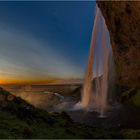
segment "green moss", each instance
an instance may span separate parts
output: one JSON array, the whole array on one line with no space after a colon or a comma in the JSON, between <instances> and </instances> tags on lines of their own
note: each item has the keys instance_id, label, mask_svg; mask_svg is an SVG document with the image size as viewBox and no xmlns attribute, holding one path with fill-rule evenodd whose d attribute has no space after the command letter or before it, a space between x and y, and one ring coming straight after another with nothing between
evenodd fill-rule
<instances>
[{"instance_id":1,"label":"green moss","mask_svg":"<svg viewBox=\"0 0 140 140\"><path fill-rule=\"evenodd\" d=\"M27 123L16 118L15 116L5 112L0 112L0 138L30 138L32 131L30 127Z\"/></svg>"},{"instance_id":2,"label":"green moss","mask_svg":"<svg viewBox=\"0 0 140 140\"><path fill-rule=\"evenodd\" d=\"M121 94L120 99L121 102L128 101L129 101L129 103L134 105L140 108L140 90L136 88L131 88L127 90Z\"/></svg>"},{"instance_id":3,"label":"green moss","mask_svg":"<svg viewBox=\"0 0 140 140\"><path fill-rule=\"evenodd\" d=\"M123 137L127 139L127 138L130 139L135 139L133 138L138 139L140 139L140 130L126 129L127 130L123 130L119 133L121 133Z\"/></svg>"},{"instance_id":4,"label":"green moss","mask_svg":"<svg viewBox=\"0 0 140 140\"><path fill-rule=\"evenodd\" d=\"M132 100L135 106L136 105L138 107L140 107L140 89L134 96L132 99Z\"/></svg>"},{"instance_id":5,"label":"green moss","mask_svg":"<svg viewBox=\"0 0 140 140\"><path fill-rule=\"evenodd\" d=\"M123 96L128 97L134 89L135 88L132 88L128 90L124 92L123 92L121 96Z\"/></svg>"},{"instance_id":6,"label":"green moss","mask_svg":"<svg viewBox=\"0 0 140 140\"><path fill-rule=\"evenodd\" d=\"M117 138L140 138L140 130L133 130L129 129L118 131L106 130L102 129L98 129L82 125L70 122L68 120L57 117L54 119L57 119L53 125L50 125L42 120L41 122L41 120L37 122L33 121L32 123L28 123L25 118L25 120L21 120L15 116L3 111L1 112L0 113L0 138L11 139L16 139L14 138L22 139L26 138L41 139L50 139L48 138L57 139L84 139L99 138L103 139L104 138L108 139Z\"/></svg>"},{"instance_id":7,"label":"green moss","mask_svg":"<svg viewBox=\"0 0 140 140\"><path fill-rule=\"evenodd\" d=\"M122 102L127 101L132 99L132 97L136 94L137 90L135 88L131 88L126 90L120 95L119 100Z\"/></svg>"},{"instance_id":8,"label":"green moss","mask_svg":"<svg viewBox=\"0 0 140 140\"><path fill-rule=\"evenodd\" d=\"M71 122L62 116L62 119L61 117L55 118L54 123L55 124L49 125L48 124L48 123L42 120L34 121L30 120L30 124L26 119L22 120L18 118L13 114L13 115L9 113L2 111L0 113L0 138L4 138L8 139L15 138L37 138L41 139L46 138L51 138L55 139L58 138L63 139L70 138L68 139L75 138L112 138L112 136L110 132L103 130L85 126L74 123Z\"/></svg>"}]
</instances>

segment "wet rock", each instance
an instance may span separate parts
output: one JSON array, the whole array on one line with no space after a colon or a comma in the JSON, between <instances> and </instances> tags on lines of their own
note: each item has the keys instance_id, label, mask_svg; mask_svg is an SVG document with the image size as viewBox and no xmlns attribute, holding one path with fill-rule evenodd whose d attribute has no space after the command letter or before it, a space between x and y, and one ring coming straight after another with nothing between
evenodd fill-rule
<instances>
[{"instance_id":1,"label":"wet rock","mask_svg":"<svg viewBox=\"0 0 140 140\"><path fill-rule=\"evenodd\" d=\"M140 87L139 81L140 81L140 30L140 2L138 1L116 1L118 2L112 1L97 1L97 3L105 19L110 34L111 42L114 54L117 76L116 75L117 80L117 84L123 86L136 87Z\"/></svg>"}]
</instances>

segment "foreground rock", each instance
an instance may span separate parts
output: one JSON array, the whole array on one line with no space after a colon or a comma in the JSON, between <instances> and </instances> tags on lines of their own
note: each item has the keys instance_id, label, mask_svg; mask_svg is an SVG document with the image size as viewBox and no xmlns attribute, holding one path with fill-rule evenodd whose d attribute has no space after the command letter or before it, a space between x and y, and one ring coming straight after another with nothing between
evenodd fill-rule
<instances>
[{"instance_id":1,"label":"foreground rock","mask_svg":"<svg viewBox=\"0 0 140 140\"><path fill-rule=\"evenodd\" d=\"M24 139L28 138L39 139L45 139L51 138L56 139L69 139L76 139L81 138L79 139L94 138L108 138L106 139L115 138L140 138L139 132L140 132L139 130L133 130L129 129L121 130L105 130L101 128L96 128L78 124L73 122L66 113L62 112L63 113L50 113L50 114L45 111L38 109L31 105L26 102L20 98L10 94L10 93L0 88L0 138L3 139Z\"/></svg>"}]
</instances>

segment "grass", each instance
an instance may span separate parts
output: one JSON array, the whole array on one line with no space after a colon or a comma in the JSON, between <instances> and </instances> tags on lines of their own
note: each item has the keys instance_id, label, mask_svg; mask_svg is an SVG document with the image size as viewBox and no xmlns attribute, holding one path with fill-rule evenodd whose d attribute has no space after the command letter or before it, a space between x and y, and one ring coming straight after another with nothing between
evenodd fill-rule
<instances>
[{"instance_id":1,"label":"grass","mask_svg":"<svg viewBox=\"0 0 140 140\"><path fill-rule=\"evenodd\" d=\"M0 100L0 139L25 139L29 138L36 139L50 139L48 138L56 139L60 138L61 139L85 139L100 138L100 139L104 138L108 139L115 138L140 138L140 130L116 130L118 131L112 130L106 130L101 128L99 129L92 127L87 126L78 124L73 122L66 113L52 113L50 114L45 111L36 108L27 103L21 99L16 97L8 102L7 98L10 94L10 93L2 91L0 95L5 96L5 101L1 102Z\"/></svg>"},{"instance_id":2,"label":"grass","mask_svg":"<svg viewBox=\"0 0 140 140\"><path fill-rule=\"evenodd\" d=\"M3 139L14 139L19 138L17 139L32 138L39 138L39 139L51 138L55 139L58 138L62 139L67 138L105 138L111 138L111 135L107 133L109 132L97 130L92 128L73 123L68 121L63 118L60 119L58 116L58 118L56 117L55 123L51 125L47 125L49 124L41 120L39 121L35 121L30 120L30 122L26 120L22 120L18 118L14 115L12 115L6 112L0 112L0 138Z\"/></svg>"},{"instance_id":3,"label":"grass","mask_svg":"<svg viewBox=\"0 0 140 140\"><path fill-rule=\"evenodd\" d=\"M133 138L138 139L140 139L140 130L126 129L123 130L119 133L122 134L123 137L127 139L135 139Z\"/></svg>"}]
</instances>

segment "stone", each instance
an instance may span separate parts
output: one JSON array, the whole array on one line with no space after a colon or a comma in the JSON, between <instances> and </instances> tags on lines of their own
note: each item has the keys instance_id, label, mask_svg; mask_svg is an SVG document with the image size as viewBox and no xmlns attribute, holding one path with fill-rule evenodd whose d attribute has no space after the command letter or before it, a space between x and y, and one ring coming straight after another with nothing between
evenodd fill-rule
<instances>
[{"instance_id":1,"label":"stone","mask_svg":"<svg viewBox=\"0 0 140 140\"><path fill-rule=\"evenodd\" d=\"M130 87L136 87L140 88L140 83L139 85L140 77L140 1L116 1L118 2L112 1L97 1L97 4L99 8L100 8L103 15L110 34L111 42L113 50L115 63L116 75L116 80L118 85Z\"/></svg>"}]
</instances>

